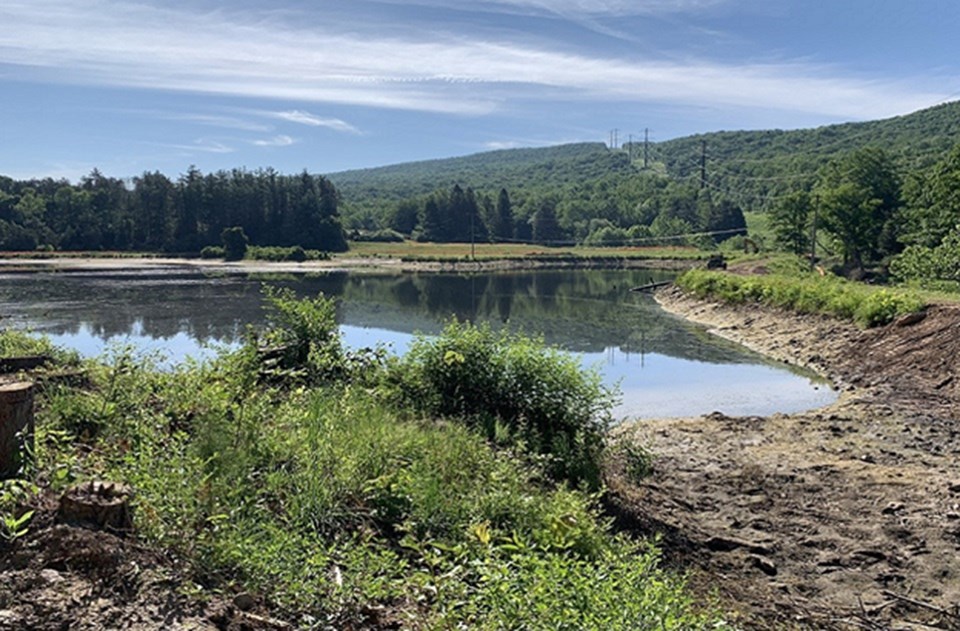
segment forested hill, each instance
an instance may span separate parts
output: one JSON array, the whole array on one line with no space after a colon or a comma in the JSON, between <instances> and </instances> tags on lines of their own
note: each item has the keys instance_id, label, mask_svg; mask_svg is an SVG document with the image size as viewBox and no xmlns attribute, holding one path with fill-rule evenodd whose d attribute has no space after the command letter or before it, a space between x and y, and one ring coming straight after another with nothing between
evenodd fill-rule
<instances>
[{"instance_id":1,"label":"forested hill","mask_svg":"<svg viewBox=\"0 0 960 631\"><path fill-rule=\"evenodd\" d=\"M789 190L812 185L820 168L831 158L868 146L884 149L903 173L925 168L939 160L960 141L960 100L894 118L875 121L824 126L815 129L718 132L689 136L651 145L651 159L672 178L700 179L701 159L705 153L707 181L711 188L730 197L746 209L765 210L769 201ZM638 146L635 155L643 153Z\"/></svg>"},{"instance_id":2,"label":"forested hill","mask_svg":"<svg viewBox=\"0 0 960 631\"><path fill-rule=\"evenodd\" d=\"M457 184L479 190L495 191L500 189L521 190L549 187L558 188L574 182L589 181L619 173L629 173L632 169L625 153L609 151L604 143L577 143L544 148L514 149L491 151L462 157L414 162L376 168L347 171L331 174L327 177L337 186L345 203L351 206L365 206L378 202L403 200L450 188Z\"/></svg>"}]
</instances>

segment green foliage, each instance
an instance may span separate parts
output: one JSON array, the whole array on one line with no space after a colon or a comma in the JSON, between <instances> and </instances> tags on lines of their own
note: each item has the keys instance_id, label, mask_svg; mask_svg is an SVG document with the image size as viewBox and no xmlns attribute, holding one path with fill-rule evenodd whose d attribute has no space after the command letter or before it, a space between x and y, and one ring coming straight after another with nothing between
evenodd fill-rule
<instances>
[{"instance_id":1,"label":"green foliage","mask_svg":"<svg viewBox=\"0 0 960 631\"><path fill-rule=\"evenodd\" d=\"M846 265L854 272L862 271L865 262L878 260L884 256L894 254L897 248L898 212L901 205L900 178L888 155L881 149L865 148L844 156L831 162L826 166L814 191L814 200L819 212L819 223L840 242Z\"/></svg>"},{"instance_id":2,"label":"green foliage","mask_svg":"<svg viewBox=\"0 0 960 631\"><path fill-rule=\"evenodd\" d=\"M38 248L84 250L139 250L194 253L220 244L223 230L233 226L241 227L254 245L300 246L327 251L345 251L347 246L339 215L339 194L328 179L303 172L297 176L283 176L270 169L251 172L241 169L204 174L192 166L175 182L160 172L148 172L134 178L132 188L121 178L107 178L95 169L76 184L52 179L21 181L0 178L0 249L31 250Z\"/></svg>"},{"instance_id":3,"label":"green foliage","mask_svg":"<svg viewBox=\"0 0 960 631\"><path fill-rule=\"evenodd\" d=\"M77 353L58 348L46 337L27 334L21 331L9 329L0 329L0 357L33 356L46 356L54 358L58 363L66 363L75 364L79 361Z\"/></svg>"},{"instance_id":4,"label":"green foliage","mask_svg":"<svg viewBox=\"0 0 960 631\"><path fill-rule=\"evenodd\" d=\"M451 322L437 339L418 338L405 356L395 363L389 378L409 404L427 414L465 418L470 425L482 428L489 439L519 445L546 458L549 472L557 478L596 487L599 483L599 460L614 398L602 385L598 374L583 372L575 358L545 346L542 341L507 332L494 332L487 326Z\"/></svg>"},{"instance_id":5,"label":"green foliage","mask_svg":"<svg viewBox=\"0 0 960 631\"><path fill-rule=\"evenodd\" d=\"M350 236L353 241L363 242L398 243L405 241L404 235L397 231L392 229L382 229L373 231L359 231Z\"/></svg>"},{"instance_id":6,"label":"green foliage","mask_svg":"<svg viewBox=\"0 0 960 631\"><path fill-rule=\"evenodd\" d=\"M224 258L228 261L237 261L241 260L245 257L249 240L242 227L234 226L223 230L221 234L221 240L223 244Z\"/></svg>"},{"instance_id":7,"label":"green foliage","mask_svg":"<svg viewBox=\"0 0 960 631\"><path fill-rule=\"evenodd\" d=\"M226 254L224 248L221 246L206 246L201 249L200 256L204 259L212 259L225 258Z\"/></svg>"},{"instance_id":8,"label":"green foliage","mask_svg":"<svg viewBox=\"0 0 960 631\"><path fill-rule=\"evenodd\" d=\"M302 262L310 260L330 260L330 254L319 250L306 250L298 245L288 247L272 246L252 246L248 248L246 258L252 260L257 260L281 262L285 261L294 262Z\"/></svg>"},{"instance_id":9,"label":"green foliage","mask_svg":"<svg viewBox=\"0 0 960 631\"><path fill-rule=\"evenodd\" d=\"M206 363L189 363L161 373L148 358L136 358L119 349L106 365L91 365L90 386L44 389L38 411L38 479L50 485L95 478L125 481L136 489L138 538L176 552L192 580L214 589L255 591L285 616L328 628L363 628L377 624L369 612L382 611L417 628L543 628L603 628L722 629L718 615L694 608L677 577L661 568L656 549L612 534L592 495L544 483L541 467L506 449L493 449L485 437L463 424L423 419L388 403L381 387L361 387L335 379L318 388L275 388L256 381L256 347L247 346ZM299 347L321 341L334 346L332 302L317 299L296 304L291 295L273 291L273 327L263 336ZM558 364L536 344L498 351L516 353L517 374L551 376ZM97 413L99 432L79 442L62 411L71 407ZM8 502L1 496L5 533L22 534L29 515L7 511ZM542 394L540 408L555 405L545 398L572 378L562 373ZM459 357L442 352L448 369L459 370Z\"/></svg>"},{"instance_id":10,"label":"green foliage","mask_svg":"<svg viewBox=\"0 0 960 631\"><path fill-rule=\"evenodd\" d=\"M27 534L29 530L29 524L35 514L35 510L24 508L29 499L36 494L38 490L34 484L23 479L14 478L0 481L0 543L5 542L9 543Z\"/></svg>"},{"instance_id":11,"label":"green foliage","mask_svg":"<svg viewBox=\"0 0 960 631\"><path fill-rule=\"evenodd\" d=\"M910 173L904 188L907 208L904 213L906 222L903 239L905 243L933 248L942 242L947 235L954 231L960 218L960 144L957 144L945 157L930 168Z\"/></svg>"},{"instance_id":12,"label":"green foliage","mask_svg":"<svg viewBox=\"0 0 960 631\"><path fill-rule=\"evenodd\" d=\"M812 200L810 194L805 191L794 191L779 199L770 211L770 222L777 245L786 251L799 256L809 252L812 208Z\"/></svg>"},{"instance_id":13,"label":"green foliage","mask_svg":"<svg viewBox=\"0 0 960 631\"><path fill-rule=\"evenodd\" d=\"M960 282L960 225L944 237L939 245L932 247L917 244L909 246L899 255L893 258L890 264L890 273L895 280L935 289L945 288L942 282L954 283Z\"/></svg>"},{"instance_id":14,"label":"green foliage","mask_svg":"<svg viewBox=\"0 0 960 631\"><path fill-rule=\"evenodd\" d=\"M679 277L676 282L680 287L702 297L718 298L735 303L757 302L806 313L821 313L852 320L865 327L870 327L885 324L899 316L920 311L927 306L922 299L910 292L861 284L834 277L809 273L802 276L786 275L741 276L727 273L690 270Z\"/></svg>"},{"instance_id":15,"label":"green foliage","mask_svg":"<svg viewBox=\"0 0 960 631\"><path fill-rule=\"evenodd\" d=\"M695 179L699 177L702 143L706 142L708 179L712 188L729 195L745 209L768 211L784 195L796 190L809 190L816 184L819 169L829 161L867 146L884 147L895 165L902 169L914 169L934 163L953 147L960 132L960 102L955 101L906 115L884 120L823 126L814 129L719 132L694 135L652 145L652 159L663 164L666 173L677 179Z\"/></svg>"}]
</instances>

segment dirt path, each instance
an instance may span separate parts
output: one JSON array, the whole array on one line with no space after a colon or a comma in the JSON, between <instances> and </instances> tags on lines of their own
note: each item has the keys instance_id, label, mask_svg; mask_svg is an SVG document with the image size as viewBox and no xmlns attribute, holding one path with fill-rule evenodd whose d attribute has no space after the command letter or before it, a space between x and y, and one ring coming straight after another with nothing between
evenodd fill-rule
<instances>
[{"instance_id":1,"label":"dirt path","mask_svg":"<svg viewBox=\"0 0 960 631\"><path fill-rule=\"evenodd\" d=\"M839 402L827 408L789 416L730 418L717 413L700 418L641 421L620 430L655 453L654 474L635 486L613 465L610 477L613 504L627 522L665 534L668 560L693 570L693 584L704 593L716 593L724 606L738 610L745 628L960 629L960 405L960 307L935 306L922 321L864 331L835 319L705 303L671 289L657 296L666 309L775 358L816 369L833 380L842 392Z\"/></svg>"}]
</instances>

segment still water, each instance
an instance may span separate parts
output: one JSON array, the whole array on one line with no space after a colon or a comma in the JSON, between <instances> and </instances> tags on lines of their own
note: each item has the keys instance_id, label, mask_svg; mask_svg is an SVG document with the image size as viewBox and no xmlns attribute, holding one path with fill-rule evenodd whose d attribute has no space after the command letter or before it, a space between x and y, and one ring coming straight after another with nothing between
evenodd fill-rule
<instances>
[{"instance_id":1,"label":"still water","mask_svg":"<svg viewBox=\"0 0 960 631\"><path fill-rule=\"evenodd\" d=\"M836 396L825 383L808 374L792 370L718 338L663 311L650 296L628 291L632 287L668 278L667 274L649 271L531 271L476 274L355 274L336 272L318 275L250 276L237 274L212 276L172 269L122 273L41 273L0 275L0 325L44 333L59 345L76 349L85 356L97 356L113 343L132 344L143 351L158 351L171 362L215 353L214 347L237 344L247 326L261 324L264 318L260 286L265 282L291 288L301 295L324 294L338 298L338 316L345 345L356 348L387 344L395 353L403 353L416 333L435 335L452 316L542 335L546 341L578 355L585 366L598 368L607 384L618 384L623 399L616 410L617 417L689 416L719 411L732 416L801 411L830 403Z\"/></svg>"}]
</instances>

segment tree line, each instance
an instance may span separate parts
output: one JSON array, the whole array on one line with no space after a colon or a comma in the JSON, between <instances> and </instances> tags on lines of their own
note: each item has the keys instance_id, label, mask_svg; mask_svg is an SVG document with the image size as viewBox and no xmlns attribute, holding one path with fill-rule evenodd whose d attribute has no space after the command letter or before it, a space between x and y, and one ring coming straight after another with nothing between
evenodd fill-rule
<instances>
[{"instance_id":1,"label":"tree line","mask_svg":"<svg viewBox=\"0 0 960 631\"><path fill-rule=\"evenodd\" d=\"M491 241L496 242L530 242L542 244L630 245L710 245L747 232L742 209L727 198L692 184L673 181L663 176L636 173L630 177L617 174L553 191L534 186L512 192L503 187L495 195L455 185L450 189L402 200L388 206L382 217L357 223L348 216L347 223L353 230L370 232L388 229L400 235L422 241L447 242Z\"/></svg>"},{"instance_id":2,"label":"tree line","mask_svg":"<svg viewBox=\"0 0 960 631\"><path fill-rule=\"evenodd\" d=\"M297 175L283 175L271 169L252 171L241 169L204 174L192 166L175 181L159 172L146 172L130 181L106 176L96 169L75 184L63 179L16 180L0 176L0 250L133 250L198 253L203 247L220 245L225 228L240 227L253 245L297 246L331 252L347 250L347 243L340 216L338 191L327 178L304 171Z\"/></svg>"},{"instance_id":3,"label":"tree line","mask_svg":"<svg viewBox=\"0 0 960 631\"><path fill-rule=\"evenodd\" d=\"M816 247L832 249L842 256L845 270L852 276L861 276L867 268L890 268L900 280L941 280L960 281L960 249L950 245L960 240L960 144L930 166L909 170L899 169L887 151L877 147L866 147L832 159L819 169L813 185L797 187L781 196L771 208L771 223L778 245L799 255L811 256Z\"/></svg>"}]
</instances>

